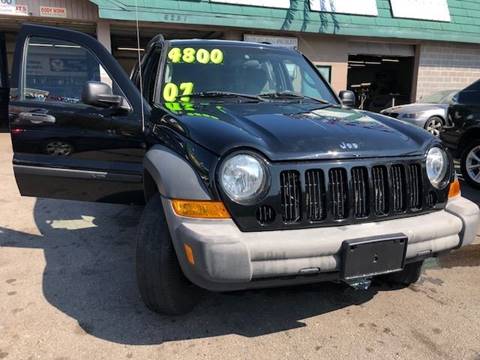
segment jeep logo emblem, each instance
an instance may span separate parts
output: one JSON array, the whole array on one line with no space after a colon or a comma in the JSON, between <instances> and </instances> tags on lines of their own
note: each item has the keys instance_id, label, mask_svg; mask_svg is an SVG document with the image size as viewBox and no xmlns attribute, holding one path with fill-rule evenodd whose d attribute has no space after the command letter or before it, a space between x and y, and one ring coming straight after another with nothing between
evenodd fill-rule
<instances>
[{"instance_id":1,"label":"jeep logo emblem","mask_svg":"<svg viewBox=\"0 0 480 360\"><path fill-rule=\"evenodd\" d=\"M359 148L359 145L356 143L347 143L343 142L340 144L340 148L344 150L350 150L355 149L355 150Z\"/></svg>"}]
</instances>

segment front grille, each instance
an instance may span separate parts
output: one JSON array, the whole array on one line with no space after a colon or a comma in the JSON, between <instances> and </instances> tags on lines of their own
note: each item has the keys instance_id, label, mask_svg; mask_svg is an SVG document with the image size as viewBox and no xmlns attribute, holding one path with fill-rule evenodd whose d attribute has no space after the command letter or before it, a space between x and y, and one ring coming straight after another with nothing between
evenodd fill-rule
<instances>
[{"instance_id":1,"label":"front grille","mask_svg":"<svg viewBox=\"0 0 480 360\"><path fill-rule=\"evenodd\" d=\"M422 179L421 166L418 164L411 164L409 167L408 193L409 193L410 204L409 205L411 209L417 210L422 208L422 201L423 193L421 183L422 185Z\"/></svg>"},{"instance_id":2,"label":"front grille","mask_svg":"<svg viewBox=\"0 0 480 360\"><path fill-rule=\"evenodd\" d=\"M373 194L374 200L373 207L374 214L379 217L384 216L388 214L389 207L388 188L388 177L387 168L384 166L377 166L372 168L372 180L374 192Z\"/></svg>"},{"instance_id":3,"label":"front grille","mask_svg":"<svg viewBox=\"0 0 480 360\"><path fill-rule=\"evenodd\" d=\"M406 205L405 198L406 193L405 190L405 168L401 165L393 165L391 168L391 185L393 200L393 212L397 213L405 211L405 203Z\"/></svg>"},{"instance_id":4,"label":"front grille","mask_svg":"<svg viewBox=\"0 0 480 360\"><path fill-rule=\"evenodd\" d=\"M258 207L256 214L257 221L262 225L266 225L272 223L275 219L275 212L274 210L271 206L265 205Z\"/></svg>"},{"instance_id":5,"label":"front grille","mask_svg":"<svg viewBox=\"0 0 480 360\"><path fill-rule=\"evenodd\" d=\"M371 167L361 166L351 168L341 167L336 167L325 170L321 169L309 169L302 174L298 171L284 171L280 173L282 219L285 224L293 224L307 221L311 223L327 223L332 221L371 219L397 215L422 210L426 202L431 209L431 199L423 200L423 186L424 178L421 163L380 165ZM304 204L302 204L302 181L304 181Z\"/></svg>"},{"instance_id":6,"label":"front grille","mask_svg":"<svg viewBox=\"0 0 480 360\"><path fill-rule=\"evenodd\" d=\"M283 221L286 223L293 223L298 222L301 218L301 211L300 207L301 201L300 175L298 171L283 171L280 176L281 178L281 195L282 205L281 203Z\"/></svg>"},{"instance_id":7,"label":"front grille","mask_svg":"<svg viewBox=\"0 0 480 360\"><path fill-rule=\"evenodd\" d=\"M324 220L326 213L325 204L326 206L325 195L326 195L325 188L324 174L322 170L308 170L305 174L305 197L306 215L309 220L313 222L320 221Z\"/></svg>"},{"instance_id":8,"label":"front grille","mask_svg":"<svg viewBox=\"0 0 480 360\"><path fill-rule=\"evenodd\" d=\"M348 184L347 173L345 169L341 168L337 168L329 170L329 190L331 195L332 201L331 200L332 213L335 220L340 220L346 218L348 215L347 199L348 193Z\"/></svg>"},{"instance_id":9,"label":"front grille","mask_svg":"<svg viewBox=\"0 0 480 360\"><path fill-rule=\"evenodd\" d=\"M368 172L367 168L363 167L357 167L352 169L352 177L353 199L353 214L355 218L363 218L368 217L369 213L369 200L368 185L369 187L368 178Z\"/></svg>"}]
</instances>

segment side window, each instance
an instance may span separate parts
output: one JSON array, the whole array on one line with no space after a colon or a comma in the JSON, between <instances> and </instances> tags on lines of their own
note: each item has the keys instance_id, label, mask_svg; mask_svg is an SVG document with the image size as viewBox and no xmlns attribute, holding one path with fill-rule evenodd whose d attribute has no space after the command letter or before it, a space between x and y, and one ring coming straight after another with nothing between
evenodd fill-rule
<instances>
[{"instance_id":1,"label":"side window","mask_svg":"<svg viewBox=\"0 0 480 360\"><path fill-rule=\"evenodd\" d=\"M61 40L35 37L31 37L28 43L26 57L26 64L22 95L25 100L71 104L81 104L81 95L86 82L90 81L103 82L113 88L113 94L122 95L119 89L97 59L89 50L71 42Z\"/></svg>"},{"instance_id":2,"label":"side window","mask_svg":"<svg viewBox=\"0 0 480 360\"><path fill-rule=\"evenodd\" d=\"M479 80L475 82L470 85L466 88L463 90L470 91L480 91L480 80Z\"/></svg>"},{"instance_id":3,"label":"side window","mask_svg":"<svg viewBox=\"0 0 480 360\"><path fill-rule=\"evenodd\" d=\"M315 82L309 74L304 72L302 68L299 65L289 61L284 62L289 78L286 82L290 82L292 90L297 93L302 94L309 96L315 97L319 95L318 91L315 87Z\"/></svg>"},{"instance_id":4,"label":"side window","mask_svg":"<svg viewBox=\"0 0 480 360\"><path fill-rule=\"evenodd\" d=\"M282 76L285 82L284 86L286 91L291 91L306 96L324 100L335 104L337 101L328 85L318 74L314 69L306 64L301 57L296 57L291 59L282 59L279 63L281 70Z\"/></svg>"},{"instance_id":5,"label":"side window","mask_svg":"<svg viewBox=\"0 0 480 360\"><path fill-rule=\"evenodd\" d=\"M479 106L480 104L480 91L472 90L465 90L461 92L460 92L457 99L458 102L465 105L470 105Z\"/></svg>"}]
</instances>

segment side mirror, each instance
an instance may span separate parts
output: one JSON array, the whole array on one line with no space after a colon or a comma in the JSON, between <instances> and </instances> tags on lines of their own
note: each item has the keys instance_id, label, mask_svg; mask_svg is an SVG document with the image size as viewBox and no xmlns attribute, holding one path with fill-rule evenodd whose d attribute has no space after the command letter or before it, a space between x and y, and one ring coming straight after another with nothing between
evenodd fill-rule
<instances>
[{"instance_id":1,"label":"side mirror","mask_svg":"<svg viewBox=\"0 0 480 360\"><path fill-rule=\"evenodd\" d=\"M81 99L84 104L91 105L97 107L108 108L112 108L116 109L123 108L124 103L124 99L122 96L114 95L111 87L107 84L100 82L91 81L86 83L84 87L82 92Z\"/></svg>"},{"instance_id":2,"label":"side mirror","mask_svg":"<svg viewBox=\"0 0 480 360\"><path fill-rule=\"evenodd\" d=\"M356 97L354 92L349 90L344 90L339 93L339 97L341 101L344 106L352 108L355 106L356 102Z\"/></svg>"}]
</instances>

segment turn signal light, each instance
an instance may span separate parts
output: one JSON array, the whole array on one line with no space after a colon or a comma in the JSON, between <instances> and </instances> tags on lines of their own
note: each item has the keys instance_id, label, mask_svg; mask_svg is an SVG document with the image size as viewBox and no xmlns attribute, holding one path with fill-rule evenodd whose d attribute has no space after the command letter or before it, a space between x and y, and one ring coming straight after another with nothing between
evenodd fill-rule
<instances>
[{"instance_id":1,"label":"turn signal light","mask_svg":"<svg viewBox=\"0 0 480 360\"><path fill-rule=\"evenodd\" d=\"M449 199L452 198L462 195L461 194L460 184L458 179L455 179L450 185L448 196Z\"/></svg>"},{"instance_id":2,"label":"turn signal light","mask_svg":"<svg viewBox=\"0 0 480 360\"><path fill-rule=\"evenodd\" d=\"M184 250L186 257L188 261L191 265L195 265L195 261L193 253L193 249L189 246L190 245L184 244Z\"/></svg>"},{"instance_id":3,"label":"turn signal light","mask_svg":"<svg viewBox=\"0 0 480 360\"><path fill-rule=\"evenodd\" d=\"M231 217L224 205L223 202L215 201L206 201L184 200L180 200L176 199L172 201L172 205L175 213L180 216L188 217L192 218L215 219L228 219Z\"/></svg>"}]
</instances>

